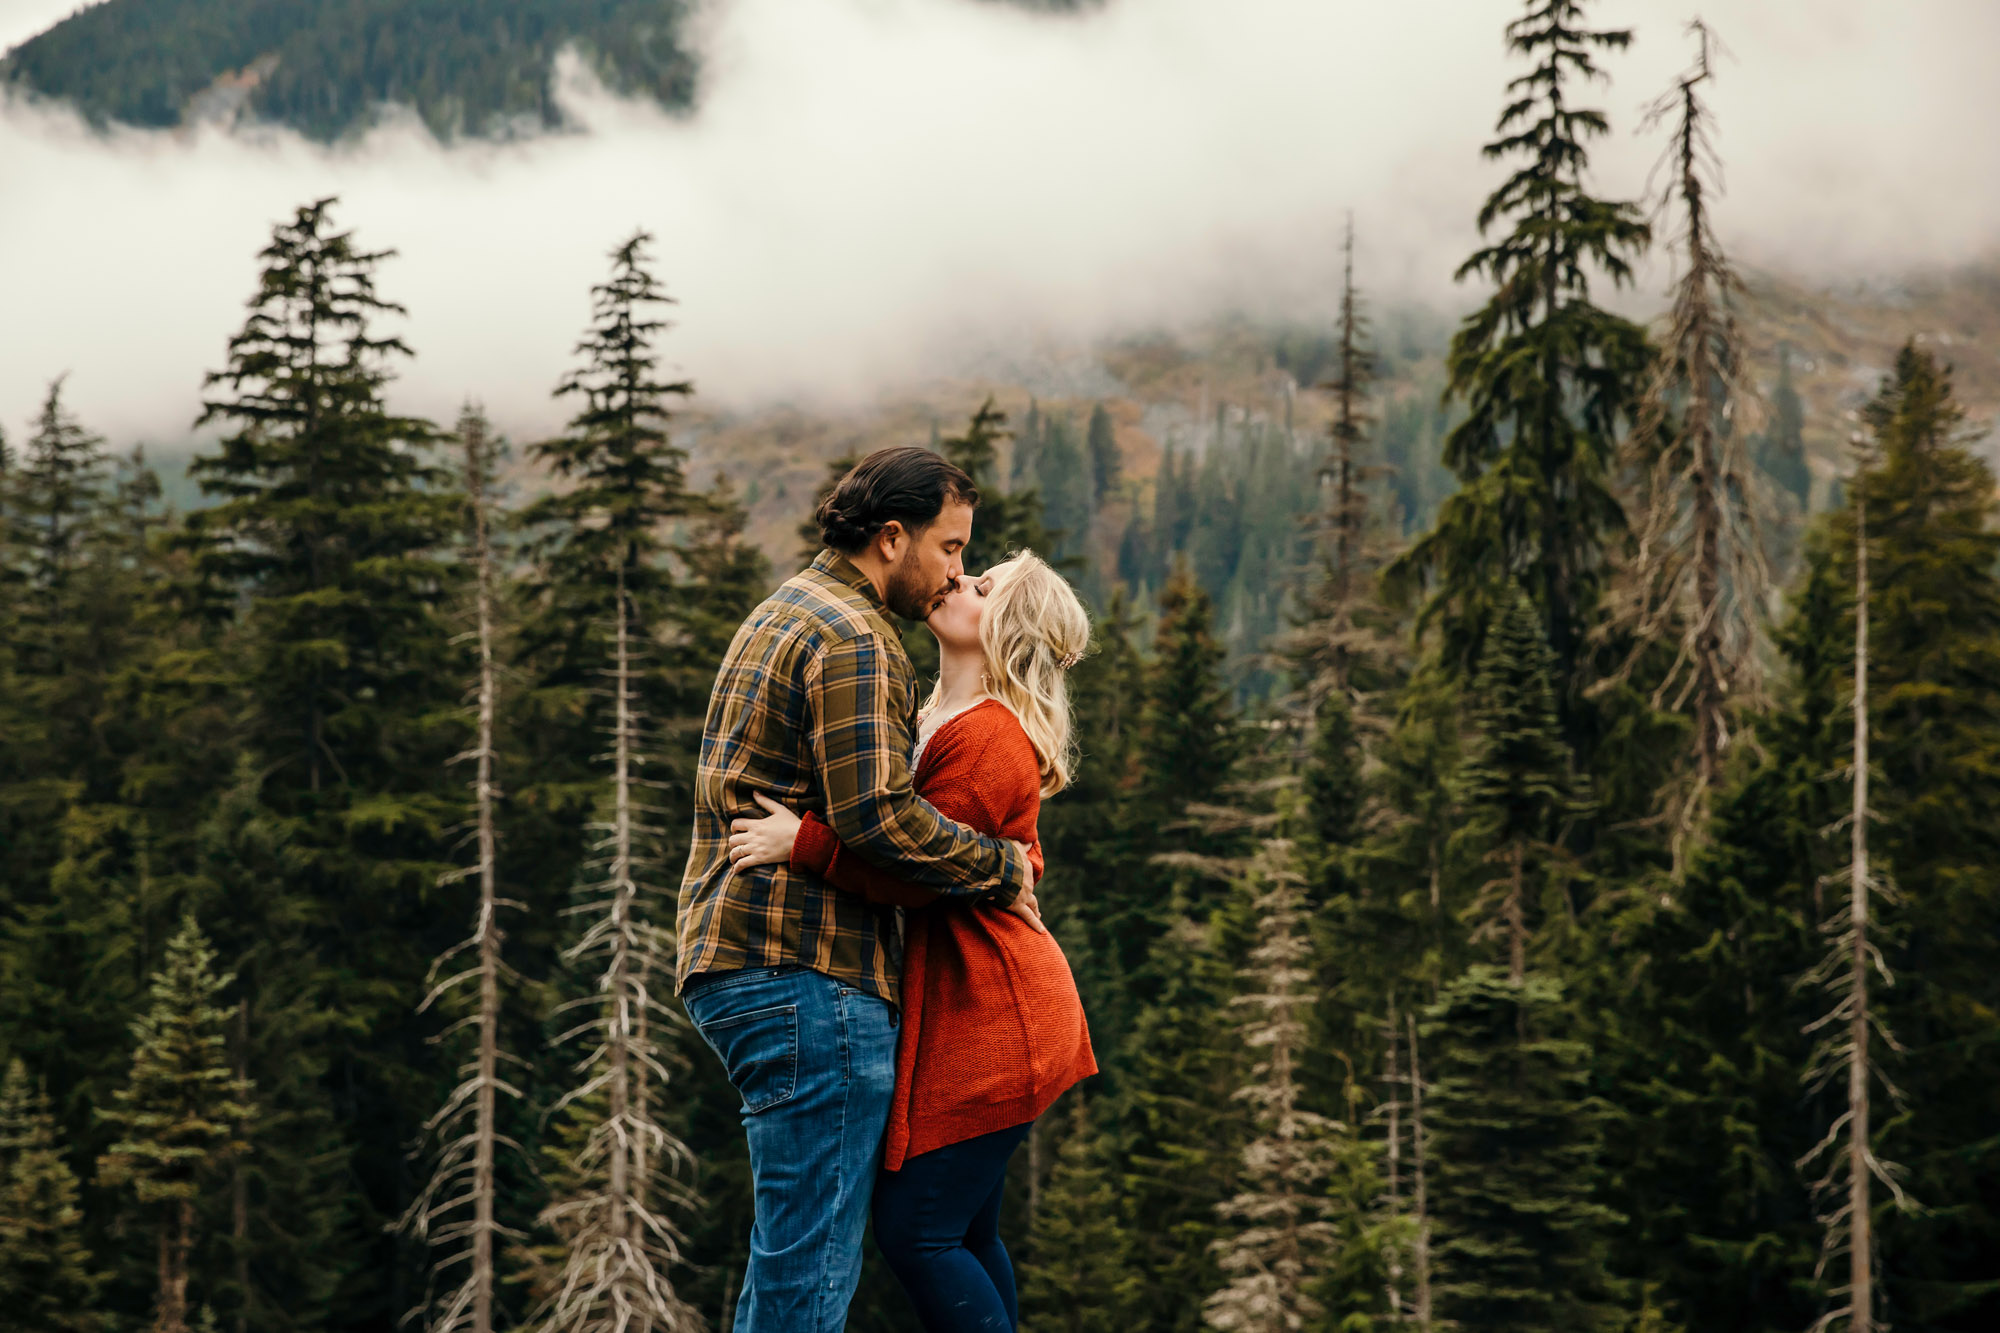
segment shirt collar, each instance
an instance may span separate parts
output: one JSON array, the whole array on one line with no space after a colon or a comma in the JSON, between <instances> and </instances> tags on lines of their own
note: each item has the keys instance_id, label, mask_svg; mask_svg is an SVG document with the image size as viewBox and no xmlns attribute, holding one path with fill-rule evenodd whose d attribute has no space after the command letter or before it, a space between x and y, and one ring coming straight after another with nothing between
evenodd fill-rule
<instances>
[{"instance_id":1,"label":"shirt collar","mask_svg":"<svg viewBox=\"0 0 2000 1333\"><path fill-rule=\"evenodd\" d=\"M829 548L822 550L812 563L811 568L855 590L863 596L872 607L886 615L886 604L867 575L845 555Z\"/></svg>"}]
</instances>

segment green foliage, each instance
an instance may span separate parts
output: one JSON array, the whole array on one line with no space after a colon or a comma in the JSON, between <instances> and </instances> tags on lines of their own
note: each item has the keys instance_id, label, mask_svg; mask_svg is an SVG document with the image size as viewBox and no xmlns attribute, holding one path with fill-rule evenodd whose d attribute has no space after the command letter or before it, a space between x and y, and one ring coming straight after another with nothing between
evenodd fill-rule
<instances>
[{"instance_id":1,"label":"green foliage","mask_svg":"<svg viewBox=\"0 0 2000 1333\"><path fill-rule=\"evenodd\" d=\"M249 1083L235 1075L226 1052L224 1031L231 1014L217 1002L235 977L214 972L215 953L190 915L167 945L165 959L150 988L151 1006L132 1028L136 1043L129 1080L102 1115L121 1137L99 1161L99 1178L104 1185L129 1186L141 1205L195 1200L224 1154L243 1151L243 1126L252 1115Z\"/></svg>"},{"instance_id":2,"label":"green foliage","mask_svg":"<svg viewBox=\"0 0 2000 1333\"><path fill-rule=\"evenodd\" d=\"M400 309L377 294L374 271L386 254L364 250L331 223L332 200L318 200L274 229L245 326L230 342L228 367L211 375L207 418L228 425L217 454L198 458L190 469L217 503L190 516L186 538L197 572L240 598L240 616L229 626L228 669L247 713L242 737L261 778L240 817L259 829L279 874L211 916L244 980L252 1031L250 1076L295 1107L317 1136L295 1139L285 1190L304 1192L309 1216L321 1210L306 1182L344 1158L358 1189L334 1201L341 1235L306 1237L288 1229L248 1239L255 1248L295 1251L272 1264L341 1272L367 1289L336 1298L356 1320L391 1294L363 1278L369 1266L397 1263L387 1225L404 1207L402 1160L444 1079L426 1052L427 1026L412 1012L429 960L451 937L431 899L442 861L440 835L463 810L461 792L447 788L443 761L460 747L463 726L453 709L464 677L445 616L456 572L442 557L460 528L461 503L430 454L435 432L427 422L391 415L382 402L393 359L409 354L400 340L375 334L374 321ZM267 963L242 956L276 940L290 948Z\"/></svg>"},{"instance_id":3,"label":"green foliage","mask_svg":"<svg viewBox=\"0 0 2000 1333\"><path fill-rule=\"evenodd\" d=\"M1488 634L1471 696L1472 745L1457 776L1458 799L1468 818L1459 838L1475 865L1492 870L1468 909L1479 922L1472 939L1498 938L1507 944L1511 970L1518 981L1530 940L1542 918L1561 919L1561 912L1534 911L1538 885L1559 896L1565 886L1557 872L1562 859L1557 843L1560 822L1579 809L1570 772L1571 756L1560 732L1554 702L1555 661L1543 637L1539 615L1524 594L1517 592Z\"/></svg>"},{"instance_id":4,"label":"green foliage","mask_svg":"<svg viewBox=\"0 0 2000 1333\"><path fill-rule=\"evenodd\" d=\"M1624 514L1610 475L1618 428L1634 401L1649 353L1640 327L1591 303L1589 277L1594 268L1620 286L1631 279L1631 261L1649 242L1649 229L1632 204L1599 200L1586 188L1587 141L1609 131L1603 113L1571 104L1569 85L1599 76L1594 52L1625 48L1631 32L1585 28L1582 0L1534 0L1508 28L1509 48L1534 63L1513 81L1487 157L1523 160L1480 208L1481 235L1505 221L1506 234L1475 251L1457 272L1493 283L1490 300L1465 320L1451 343L1449 392L1465 402L1469 415L1447 437L1444 457L1462 485L1440 508L1437 523L1392 569L1404 587L1424 592L1421 624L1442 630L1449 660L1470 675L1493 623L1505 614L1516 580L1534 597L1558 670L1558 702L1572 741L1589 732L1574 715L1569 691L1587 682L1586 635L1594 625L1608 546L1624 529Z\"/></svg>"},{"instance_id":5,"label":"green foliage","mask_svg":"<svg viewBox=\"0 0 2000 1333\"><path fill-rule=\"evenodd\" d=\"M1152 664L1147 673L1144 711L1141 718L1142 794L1159 813L1170 818L1192 801L1215 801L1221 794L1244 750L1235 730L1234 710L1221 671L1225 652L1213 636L1212 600L1183 573L1163 589Z\"/></svg>"},{"instance_id":6,"label":"green foliage","mask_svg":"<svg viewBox=\"0 0 2000 1333\"><path fill-rule=\"evenodd\" d=\"M1778 378L1770 396L1770 418L1767 429L1756 439L1754 460L1780 492L1790 496L1802 515L1809 507L1812 477L1808 464L1803 436L1804 415L1803 404L1794 382L1792 353L1788 345L1780 345Z\"/></svg>"},{"instance_id":7,"label":"green foliage","mask_svg":"<svg viewBox=\"0 0 2000 1333\"><path fill-rule=\"evenodd\" d=\"M1072 1108L1065 1134L1030 1230L1020 1300L1023 1328L1032 1333L1117 1333L1128 1325L1120 1323L1114 1293L1121 1274L1119 1263L1121 1241L1117 1194L1108 1168L1109 1144L1093 1123L1091 1107L1082 1095L1071 1094Z\"/></svg>"},{"instance_id":8,"label":"green foliage","mask_svg":"<svg viewBox=\"0 0 2000 1333\"><path fill-rule=\"evenodd\" d=\"M1427 1271L1434 1328L1798 1331L1829 1305L1800 1158L1830 1129L1839 1099L1800 1091L1815 1003L1797 984L1821 950L1852 680L1853 518L1866 505L1874 576L1875 847L1902 893L1875 933L1897 982L1878 998L1904 1048L1882 1058L1902 1094L1877 1131L1921 1207L1880 1217L1885 1305L1899 1329L1951 1333L1996 1323L1995 937L2000 934L2000 545L1992 475L1972 450L1945 366L1912 346L1865 414L1878 446L1811 537L1782 631L1772 705L1742 712L1756 743L1731 746L1704 837L1676 875L1646 804L1676 724L1637 683L1584 693L1623 648L1599 637L1598 585L1621 536L1607 463L1646 364L1635 328L1590 304L1590 278L1621 280L1645 228L1586 189L1584 146L1604 124L1568 98L1621 34L1586 31L1576 0L1539 0L1510 36L1529 61L1490 152L1518 168L1489 203L1474 272L1494 288L1453 346L1448 403L1428 367L1353 406L1385 471L1362 531L1431 531L1400 573L1422 582L1430 635L1413 647L1379 638L1342 690L1280 635L1325 620L1309 602L1323 458L1282 420L1231 403L1168 435L1157 476L1121 476L1112 404L1032 404L1013 443L992 401L939 447L985 488L971 568L1064 532L1080 584L1102 598L1093 651L1070 675L1084 764L1042 814L1047 919L1073 965L1103 1071L1037 1134L1054 1165L1025 1191L1018 1163L1006 1219L1032 1330L1188 1329L1226 1282L1217 1239L1275 1269L1257 1233L1285 1145L1265 1092L1278 1041L1231 1031L1242 965L1283 942L1303 1008L1288 1014L1294 1109L1345 1122L1315 1192L1283 1203L1334 1228L1314 1333L1415 1326ZM223 441L194 470L216 505L171 518L142 456L114 463L55 393L0 463L0 1051L46 1080L46 1099L15 1072L0 1091L0 1319L59 1329L141 1325L150 1312L244 1333L375 1333L419 1300L427 1255L383 1232L419 1186L406 1152L454 1080L431 1021L413 1016L429 959L462 935L467 893L439 881L465 802L443 761L463 748L458 494L433 460L430 425L389 413L383 394L406 349L380 334L379 260L333 226L323 200L275 230L246 323L208 389ZM502 528L497 633L514 674L497 735L511 966L503 1045L532 1055L502 1126L530 1161L499 1170L499 1219L525 1234L552 1194L582 1182L575 1155L606 1108L587 1097L545 1120L576 1079L546 1047L562 1001L597 997L559 962L603 779L605 628L621 582L644 630L639 684L664 818L639 840L671 866L713 663L771 578L726 484L700 490L670 419L689 389L661 371L662 302L642 233L618 248L562 395L575 409L561 437L525 451L535 505ZM732 1307L752 1210L737 1098L696 1037L672 1032L661 1128L693 1153L702 1200L668 1281L709 1319ZM239 54L215 34L272 12L115 0L57 31L145 32L161 82L285 47L269 93L316 67L282 38ZM1241 870L1256 838L1296 839L1309 923L1259 924ZM1800 492L1800 413L1785 360L1762 464ZM518 1323L557 1272L544 1231L516 1251L500 1317ZM851 1312L856 1330L910 1333L902 1298L877 1264ZM283 16L288 32L381 31L374 2ZM1280 367L1313 384L1340 349L1325 337L1280 346ZM453 56L402 44L369 57L452 76ZM474 5L449 21L489 20L512 61L514 5ZM194 913L213 953L176 928ZM565 10L580 25L626 6Z\"/></svg>"},{"instance_id":9,"label":"green foliage","mask_svg":"<svg viewBox=\"0 0 2000 1333\"><path fill-rule=\"evenodd\" d=\"M1216 1210L1234 1192L1245 1129L1230 1099L1240 1080L1241 1050L1217 1020L1235 989L1216 934L1175 911L1175 924L1155 947L1158 997L1141 1012L1117 1060L1121 1070L1118 1126L1120 1219L1123 1243L1116 1288L1122 1327L1189 1333L1201 1326L1202 1301L1223 1283L1213 1244L1223 1231Z\"/></svg>"},{"instance_id":10,"label":"green foliage","mask_svg":"<svg viewBox=\"0 0 2000 1333\"><path fill-rule=\"evenodd\" d=\"M108 466L103 439L84 429L62 404L62 376L50 384L3 517L12 528L10 545L19 553L19 575L26 583L45 637L40 645L48 667L59 670L63 663L59 649L45 638L59 632L71 583L76 578L100 512L99 499L106 486Z\"/></svg>"},{"instance_id":11,"label":"green foliage","mask_svg":"<svg viewBox=\"0 0 2000 1333\"><path fill-rule=\"evenodd\" d=\"M1091 471L1093 508L1100 508L1119 486L1122 479L1122 459L1109 413L1101 402L1094 406L1088 421L1085 446Z\"/></svg>"},{"instance_id":12,"label":"green foliage","mask_svg":"<svg viewBox=\"0 0 2000 1333\"><path fill-rule=\"evenodd\" d=\"M104 1327L103 1317L94 1308L102 1278L83 1239L77 1180L61 1150L47 1091L33 1086L21 1061L10 1061L0 1088L0 1304L10 1325L59 1333L96 1333Z\"/></svg>"},{"instance_id":13,"label":"green foliage","mask_svg":"<svg viewBox=\"0 0 2000 1333\"><path fill-rule=\"evenodd\" d=\"M664 525L698 512L685 478L686 453L669 438L670 403L693 392L690 383L661 379L654 344L668 322L649 316L649 307L673 304L648 267L650 236L642 230L611 252L612 276L592 289L593 322L575 349L585 363L562 378L555 395L581 400L564 436L531 446L530 456L546 466L563 487L531 504L520 519L530 530L545 529L528 547L543 571L543 619L529 631L539 641L560 642L573 671L581 659L600 659L617 576L621 571L641 625L660 621L673 579L658 559L666 550ZM567 640L556 638L559 624L569 626Z\"/></svg>"},{"instance_id":14,"label":"green foliage","mask_svg":"<svg viewBox=\"0 0 2000 1333\"><path fill-rule=\"evenodd\" d=\"M998 486L998 445L1009 436L1008 419L989 395L972 415L963 434L942 438L937 446L944 457L969 475L982 494L975 520L972 540L961 556L967 572L982 571L1003 560L1010 552L1031 548L1046 558L1055 557L1055 536L1044 526L1040 493L1019 483L1003 495ZM1031 407L1028 430L1031 437L1039 416ZM1017 460L1023 446L1016 442Z\"/></svg>"},{"instance_id":15,"label":"green foliage","mask_svg":"<svg viewBox=\"0 0 2000 1333\"><path fill-rule=\"evenodd\" d=\"M692 103L695 69L683 35L687 8L676 0L363 0L338 6L299 5L285 0L254 0L221 6L210 0L113 0L81 10L15 50L0 73L48 96L71 99L92 119L166 128L200 113L190 107L221 81L249 70L248 107L253 113L327 140L370 124L382 102L409 104L438 136L503 133L522 121L539 128L558 123L550 66L559 48L574 42L592 68L612 86L682 108Z\"/></svg>"},{"instance_id":16,"label":"green foliage","mask_svg":"<svg viewBox=\"0 0 2000 1333\"><path fill-rule=\"evenodd\" d=\"M1565 1035L1569 1026L1561 986L1547 975L1532 973L1517 983L1492 967L1476 966L1449 984L1425 1013L1422 1031L1429 1062L1428 1129L1432 1137L1430 1201L1437 1234L1433 1247L1438 1317L1496 1333L1552 1329L1581 1330L1617 1327L1618 1318L1605 1260L1609 1236L1624 1220L1594 1199L1603 1182L1604 1105L1589 1094L1590 1047Z\"/></svg>"}]
</instances>

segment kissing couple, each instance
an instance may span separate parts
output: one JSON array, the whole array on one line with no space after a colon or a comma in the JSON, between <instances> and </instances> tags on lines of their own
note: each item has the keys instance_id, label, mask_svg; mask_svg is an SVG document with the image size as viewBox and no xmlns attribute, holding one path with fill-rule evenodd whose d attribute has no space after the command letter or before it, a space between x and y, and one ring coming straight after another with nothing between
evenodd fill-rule
<instances>
[{"instance_id":1,"label":"kissing couple","mask_svg":"<svg viewBox=\"0 0 2000 1333\"><path fill-rule=\"evenodd\" d=\"M693 843L679 898L677 987L690 1019L740 1095L754 1184L754 1219L734 1333L839 1333L858 1282L865 1222L930 1333L1015 1329L1016 1283L998 1225L1007 1162L1037 1117L1096 1066L1070 965L1041 921L1033 887L1043 869L1037 827L1041 800L1065 787L1075 762L1066 674L1088 646L1089 620L1072 587L1045 562L1026 550L976 575L962 569L980 493L967 475L929 449L880 449L851 469L815 514L826 550L755 609L734 636L712 689L697 770ZM891 614L925 622L940 645L941 675L924 702Z\"/></svg>"}]
</instances>

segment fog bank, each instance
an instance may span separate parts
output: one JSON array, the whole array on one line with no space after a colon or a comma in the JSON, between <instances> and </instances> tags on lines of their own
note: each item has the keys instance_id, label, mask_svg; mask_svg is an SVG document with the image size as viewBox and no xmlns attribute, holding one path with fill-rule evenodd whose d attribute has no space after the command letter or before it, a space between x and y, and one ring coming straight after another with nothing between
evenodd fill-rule
<instances>
[{"instance_id":1,"label":"fog bank","mask_svg":"<svg viewBox=\"0 0 2000 1333\"><path fill-rule=\"evenodd\" d=\"M1502 169L1479 158L1511 73L1500 30L1517 6L1465 0L1390 7L1318 0L1121 0L1083 17L1050 18L967 0L713 0L701 23L704 75L699 110L687 119L610 95L571 66L561 93L579 132L514 143L442 147L407 122L330 149L280 131L92 132L64 109L0 102L0 418L17 441L48 377L66 371L76 409L118 443L183 436L254 284L254 256L274 222L309 197L341 195L340 219L371 246L395 247L381 290L412 310L404 333L419 354L394 390L398 407L447 418L471 394L518 434L549 430L562 415L547 393L567 363L608 249L638 225L655 232L659 273L680 302L664 351L710 403L737 407L784 397L838 405L1039 337L1069 342L1231 310L1312 319L1331 307L1340 219L1351 208L1361 235L1359 277L1377 303L1465 301L1449 273L1474 243L1474 212ZM1741 260L1813 277L1868 277L1989 256L2000 241L2000 174L1992 170L1991 126L1999 122L2000 6L1978 0L1888 6L1863 0L1711 0L1701 10L1734 52L1712 92L1729 176L1717 220ZM1688 59L1684 2L1606 0L1594 18L1638 28L1633 50L1605 57L1613 82L1592 94L1614 123L1594 158L1601 191L1636 196L1663 143L1637 137L1641 109Z\"/></svg>"}]
</instances>

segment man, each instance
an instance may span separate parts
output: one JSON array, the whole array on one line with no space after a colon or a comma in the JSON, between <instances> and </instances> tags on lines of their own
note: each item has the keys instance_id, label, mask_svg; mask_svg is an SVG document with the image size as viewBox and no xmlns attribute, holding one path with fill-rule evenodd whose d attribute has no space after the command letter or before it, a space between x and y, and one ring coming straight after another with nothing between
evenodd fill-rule
<instances>
[{"instance_id":1,"label":"man","mask_svg":"<svg viewBox=\"0 0 2000 1333\"><path fill-rule=\"evenodd\" d=\"M694 838L679 900L678 986L690 1017L740 1093L753 1174L755 1211L749 1261L734 1323L737 1333L839 1333L859 1278L861 1244L893 1088L900 969L893 913L781 864L734 870L727 859L731 819L762 815L754 794L818 813L850 851L947 896L1016 911L1036 923L1027 850L948 821L913 793L909 764L916 718L915 673L885 612L923 619L959 577L979 492L966 474L926 449L897 447L870 454L844 478L815 515L828 549L757 608L736 634L720 668L707 715L696 782Z\"/></svg>"}]
</instances>

